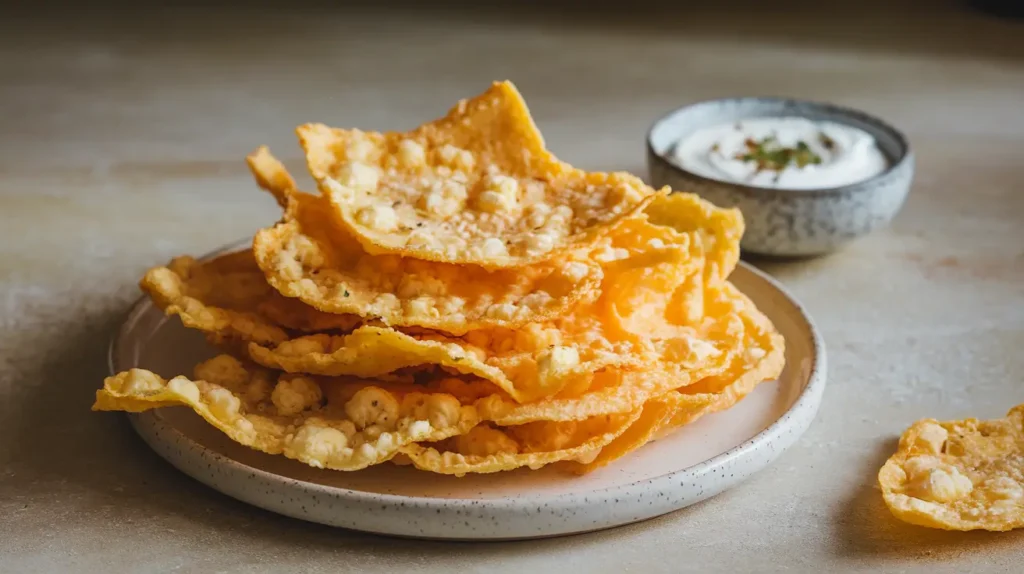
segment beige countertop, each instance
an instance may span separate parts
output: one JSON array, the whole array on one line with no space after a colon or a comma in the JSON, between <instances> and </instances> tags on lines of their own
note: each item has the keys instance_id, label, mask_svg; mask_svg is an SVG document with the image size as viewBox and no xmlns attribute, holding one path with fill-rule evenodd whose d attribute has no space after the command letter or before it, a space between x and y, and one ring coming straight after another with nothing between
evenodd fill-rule
<instances>
[{"instance_id":1,"label":"beige countertop","mask_svg":"<svg viewBox=\"0 0 1024 574\"><path fill-rule=\"evenodd\" d=\"M895 571L950 572L1019 570L1024 554L1024 533L947 533L906 526L890 517L875 486L875 474L904 428L918 417L999 417L1024 397L1024 23L992 20L934 3L930 10L830 9L799 17L772 12L630 9L616 16L476 13L454 10L380 13L300 10L125 13L57 14L5 17L0 25L0 568L6 572L282 572L523 572L573 569L580 572ZM689 509L636 525L587 535L520 543L464 544L392 540L303 523L246 506L188 479L150 452L118 414L88 412L92 396L105 374L105 345L137 291L135 282L146 267L182 253L203 253L275 220L278 210L251 182L241 158L261 142L292 161L299 158L291 129L306 120L381 129L411 127L442 113L451 103L505 77L518 83L555 153L584 168L643 171L643 135L654 118L682 103L715 96L773 94L834 101L876 113L905 129L917 153L917 178L908 203L894 225L827 258L757 263L787 284L816 317L829 347L829 386L817 420L798 444L775 464L737 488Z\"/></svg>"}]
</instances>

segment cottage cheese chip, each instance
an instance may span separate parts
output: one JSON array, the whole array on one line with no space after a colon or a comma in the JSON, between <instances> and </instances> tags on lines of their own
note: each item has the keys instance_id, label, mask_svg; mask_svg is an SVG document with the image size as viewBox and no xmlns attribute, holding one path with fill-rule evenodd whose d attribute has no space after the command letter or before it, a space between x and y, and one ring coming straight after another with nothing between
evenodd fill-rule
<instances>
[{"instance_id":1,"label":"cottage cheese chip","mask_svg":"<svg viewBox=\"0 0 1024 574\"><path fill-rule=\"evenodd\" d=\"M1024 526L1024 404L1010 410L1006 418L982 421L975 419L941 422L931 419L918 420L901 437L897 451L880 470L878 477L885 502L895 517L912 524L948 530L977 530L1006 531Z\"/></svg>"},{"instance_id":2,"label":"cottage cheese chip","mask_svg":"<svg viewBox=\"0 0 1024 574\"><path fill-rule=\"evenodd\" d=\"M746 227L741 212L735 208L726 209L720 208L692 193L674 192L665 197L660 197L652 202L645 210L652 223L672 227L683 233L695 233L700 239L707 254L708 261L705 268L705 280L711 283L723 282L731 273L739 261L739 243Z\"/></svg>"},{"instance_id":3,"label":"cottage cheese chip","mask_svg":"<svg viewBox=\"0 0 1024 574\"><path fill-rule=\"evenodd\" d=\"M465 433L478 423L475 408L461 404L455 397L443 394L424 395L418 402L405 401L379 387L367 384L342 403L333 403L325 397L319 381L308 377L284 375L275 380L271 372L246 366L230 356L222 355L196 366L196 378L177 377L167 380L147 370L133 369L107 378L98 393L92 410L115 410L137 412L168 406L186 405L237 443L271 454L280 454L315 467L346 471L357 470L389 460L403 447L418 441L430 442Z\"/></svg>"},{"instance_id":4,"label":"cottage cheese chip","mask_svg":"<svg viewBox=\"0 0 1024 574\"><path fill-rule=\"evenodd\" d=\"M693 422L705 415L730 408L747 395L760 383L775 379L781 374L784 363L784 340L762 314L751 315L751 325L746 331L748 337L744 352L735 354L728 370L701 380L691 385L677 389L647 402L640 417L626 431L610 444L590 463L577 465L576 471L588 472L609 464L651 441L665 436L685 425Z\"/></svg>"},{"instance_id":5,"label":"cottage cheese chip","mask_svg":"<svg viewBox=\"0 0 1024 574\"><path fill-rule=\"evenodd\" d=\"M284 221L257 233L252 244L257 261L270 284L285 296L296 298L326 313L355 314L396 326L418 326L460 334L472 329L491 327L513 327L561 315L577 303L595 297L602 273L599 265L570 255L527 268L489 271L477 266L463 266L404 258L397 255L368 255L340 225L322 198L302 193L289 195L289 207Z\"/></svg>"},{"instance_id":6,"label":"cottage cheese chip","mask_svg":"<svg viewBox=\"0 0 1024 574\"><path fill-rule=\"evenodd\" d=\"M322 312L303 303L299 300L285 297L274 291L270 297L258 304L256 312L272 322L292 331L309 332L338 331L351 331L364 323L362 318L354 314L335 314Z\"/></svg>"},{"instance_id":7,"label":"cottage cheese chip","mask_svg":"<svg viewBox=\"0 0 1024 574\"><path fill-rule=\"evenodd\" d=\"M659 359L655 362L642 368L610 368L596 373L577 388L567 388L557 396L526 404L517 405L490 397L477 402L483 417L503 425L512 425L539 420L579 420L601 414L631 412L642 407L646 402L675 389L687 387L702 379L722 373L728 368L736 354L742 353L750 335L746 333L754 309L747 308L743 301L716 293L708 297L723 300L715 304L734 308L730 311L706 319L699 327L681 330L675 337L651 342Z\"/></svg>"},{"instance_id":8,"label":"cottage cheese chip","mask_svg":"<svg viewBox=\"0 0 1024 574\"><path fill-rule=\"evenodd\" d=\"M350 329L360 322L358 317L323 313L300 303L287 300L269 286L256 264L251 251L239 251L207 261L199 261L185 255L172 260L167 266L149 269L139 284L158 307L170 315L177 315L186 327L201 330L219 341L255 341L262 344L276 344L287 340L290 335L286 330Z\"/></svg>"},{"instance_id":9,"label":"cottage cheese chip","mask_svg":"<svg viewBox=\"0 0 1024 574\"><path fill-rule=\"evenodd\" d=\"M318 123L301 126L297 130L311 173L345 225L368 253L404 255L431 261L479 265L491 268L513 267L546 260L559 252L584 246L638 212L652 192L640 179L625 173L588 173L564 164L547 151L523 99L511 83L501 81L477 97L459 102L445 117L405 133L381 133L331 128Z\"/></svg>"},{"instance_id":10,"label":"cottage cheese chip","mask_svg":"<svg viewBox=\"0 0 1024 574\"><path fill-rule=\"evenodd\" d=\"M516 426L498 428L485 424L473 428L469 432L438 443L419 443L404 446L401 451L418 468L432 472L460 476L471 473L491 473L527 467L535 470L552 463L563 461L590 461L606 446L627 429L641 414L637 411L632 413L599 416L580 421L558 422L542 421Z\"/></svg>"},{"instance_id":11,"label":"cottage cheese chip","mask_svg":"<svg viewBox=\"0 0 1024 574\"><path fill-rule=\"evenodd\" d=\"M433 339L410 335L388 327L364 325L347 334L335 335L322 333L293 338L274 346L265 346L253 341L248 346L248 356L260 365L294 373L336 376L379 377L405 368L426 365L443 366L462 374L473 375L493 381L502 389L514 393L515 389L502 371L479 360L468 346L456 344L444 336L437 336Z\"/></svg>"},{"instance_id":12,"label":"cottage cheese chip","mask_svg":"<svg viewBox=\"0 0 1024 574\"><path fill-rule=\"evenodd\" d=\"M274 157L266 146L261 146L246 157L247 164L258 185L272 195L282 209L286 208L291 191L298 188L295 181L282 163Z\"/></svg>"}]
</instances>

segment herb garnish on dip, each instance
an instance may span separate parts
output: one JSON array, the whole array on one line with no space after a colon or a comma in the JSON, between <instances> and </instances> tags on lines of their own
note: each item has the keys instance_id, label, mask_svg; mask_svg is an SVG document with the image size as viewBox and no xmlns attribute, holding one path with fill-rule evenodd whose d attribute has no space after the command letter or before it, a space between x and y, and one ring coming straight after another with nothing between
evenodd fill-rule
<instances>
[{"instance_id":1,"label":"herb garnish on dip","mask_svg":"<svg viewBox=\"0 0 1024 574\"><path fill-rule=\"evenodd\" d=\"M775 117L771 118L755 118L708 127L688 135L678 142L670 158L681 167L704 177L759 187L798 189L831 188L866 180L885 171L890 164L869 133L854 127L831 122L815 122L801 117Z\"/></svg>"}]
</instances>

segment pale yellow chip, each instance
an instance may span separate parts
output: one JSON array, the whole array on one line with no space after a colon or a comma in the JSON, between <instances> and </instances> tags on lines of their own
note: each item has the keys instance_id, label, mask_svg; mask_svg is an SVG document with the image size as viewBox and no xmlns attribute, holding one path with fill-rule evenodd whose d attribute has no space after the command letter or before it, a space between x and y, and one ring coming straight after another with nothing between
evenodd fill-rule
<instances>
[{"instance_id":1,"label":"pale yellow chip","mask_svg":"<svg viewBox=\"0 0 1024 574\"><path fill-rule=\"evenodd\" d=\"M917 421L901 437L897 451L880 470L878 477L885 503L895 517L912 524L948 530L975 530L1006 531L1024 526L1024 404L1010 410L1006 418L981 421L974 419L940 422L930 418Z\"/></svg>"},{"instance_id":2,"label":"pale yellow chip","mask_svg":"<svg viewBox=\"0 0 1024 574\"><path fill-rule=\"evenodd\" d=\"M465 434L448 439L440 443L420 443L403 446L401 451L417 468L431 472L461 476L471 473L492 473L526 467L535 470L552 463L567 461L587 462L596 457L603 447L612 442L639 417L640 411L632 413L599 416L580 421L560 422L540 421L517 426L495 428L486 424L475 427Z\"/></svg>"},{"instance_id":3,"label":"pale yellow chip","mask_svg":"<svg viewBox=\"0 0 1024 574\"><path fill-rule=\"evenodd\" d=\"M321 124L306 124L297 130L311 173L347 227L369 253L399 254L425 260L485 266L489 268L512 267L547 260L558 252L584 247L639 211L652 190L636 177L626 173L588 173L560 162L548 152L521 96L510 82L499 82L479 96L459 102L445 117L407 133L382 133L330 128Z\"/></svg>"},{"instance_id":4,"label":"pale yellow chip","mask_svg":"<svg viewBox=\"0 0 1024 574\"><path fill-rule=\"evenodd\" d=\"M479 422L474 407L462 405L456 397L444 394L409 394L400 397L367 383L344 402L334 404L327 398L318 381L308 377L285 375L275 381L271 372L246 366L228 355L221 355L197 366L195 381L181 376L166 380L147 370L133 369L107 378L98 393L92 410L115 410L137 412L168 406L186 405L237 443L271 454L282 454L315 467L349 471L360 469L389 460L404 446L417 441L436 441L467 432Z\"/></svg>"},{"instance_id":5,"label":"pale yellow chip","mask_svg":"<svg viewBox=\"0 0 1024 574\"><path fill-rule=\"evenodd\" d=\"M255 235L253 247L258 263L272 286L287 297L296 298L326 313L353 314L395 326L418 326L459 334L469 330L490 327L516 327L529 322L542 321L563 314L577 303L596 297L601 276L600 265L578 257L557 258L529 268L489 271L479 267L421 261L393 255L372 256L366 253L337 222L322 198L302 193L289 195L289 208L284 221Z\"/></svg>"},{"instance_id":6,"label":"pale yellow chip","mask_svg":"<svg viewBox=\"0 0 1024 574\"><path fill-rule=\"evenodd\" d=\"M167 266L149 269L139 285L166 314L178 316L186 327L200 330L210 335L218 342L253 341L263 344L276 344L288 340L291 335L285 330L351 329L361 321L357 317L326 314L295 301L288 301L269 286L255 262L251 251L238 251L207 261L199 261L187 256L175 258Z\"/></svg>"}]
</instances>

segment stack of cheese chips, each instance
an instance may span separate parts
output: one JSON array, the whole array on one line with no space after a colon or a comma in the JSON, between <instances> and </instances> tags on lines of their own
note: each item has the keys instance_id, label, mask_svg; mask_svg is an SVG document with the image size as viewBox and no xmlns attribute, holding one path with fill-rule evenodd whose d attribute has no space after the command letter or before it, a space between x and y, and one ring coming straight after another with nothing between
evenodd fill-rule
<instances>
[{"instance_id":1,"label":"stack of cheese chips","mask_svg":"<svg viewBox=\"0 0 1024 574\"><path fill-rule=\"evenodd\" d=\"M319 193L301 192L281 163L262 147L247 158L258 184L281 204L283 218L254 235L252 248L203 262L186 256L149 271L140 284L157 306L205 335L223 353L170 380L137 368L106 379L93 409L133 411L185 404L236 442L323 468L351 471L390 461L445 474L485 473L557 463L578 473L597 468L703 415L730 407L763 381L777 377L783 365L783 341L768 319L727 280L738 259L743 222L738 211L717 208L693 195L652 189L630 174L584 172L557 159L547 149L519 93L506 81L456 105L445 117L405 133L378 133L308 124L296 130Z\"/></svg>"}]
</instances>

